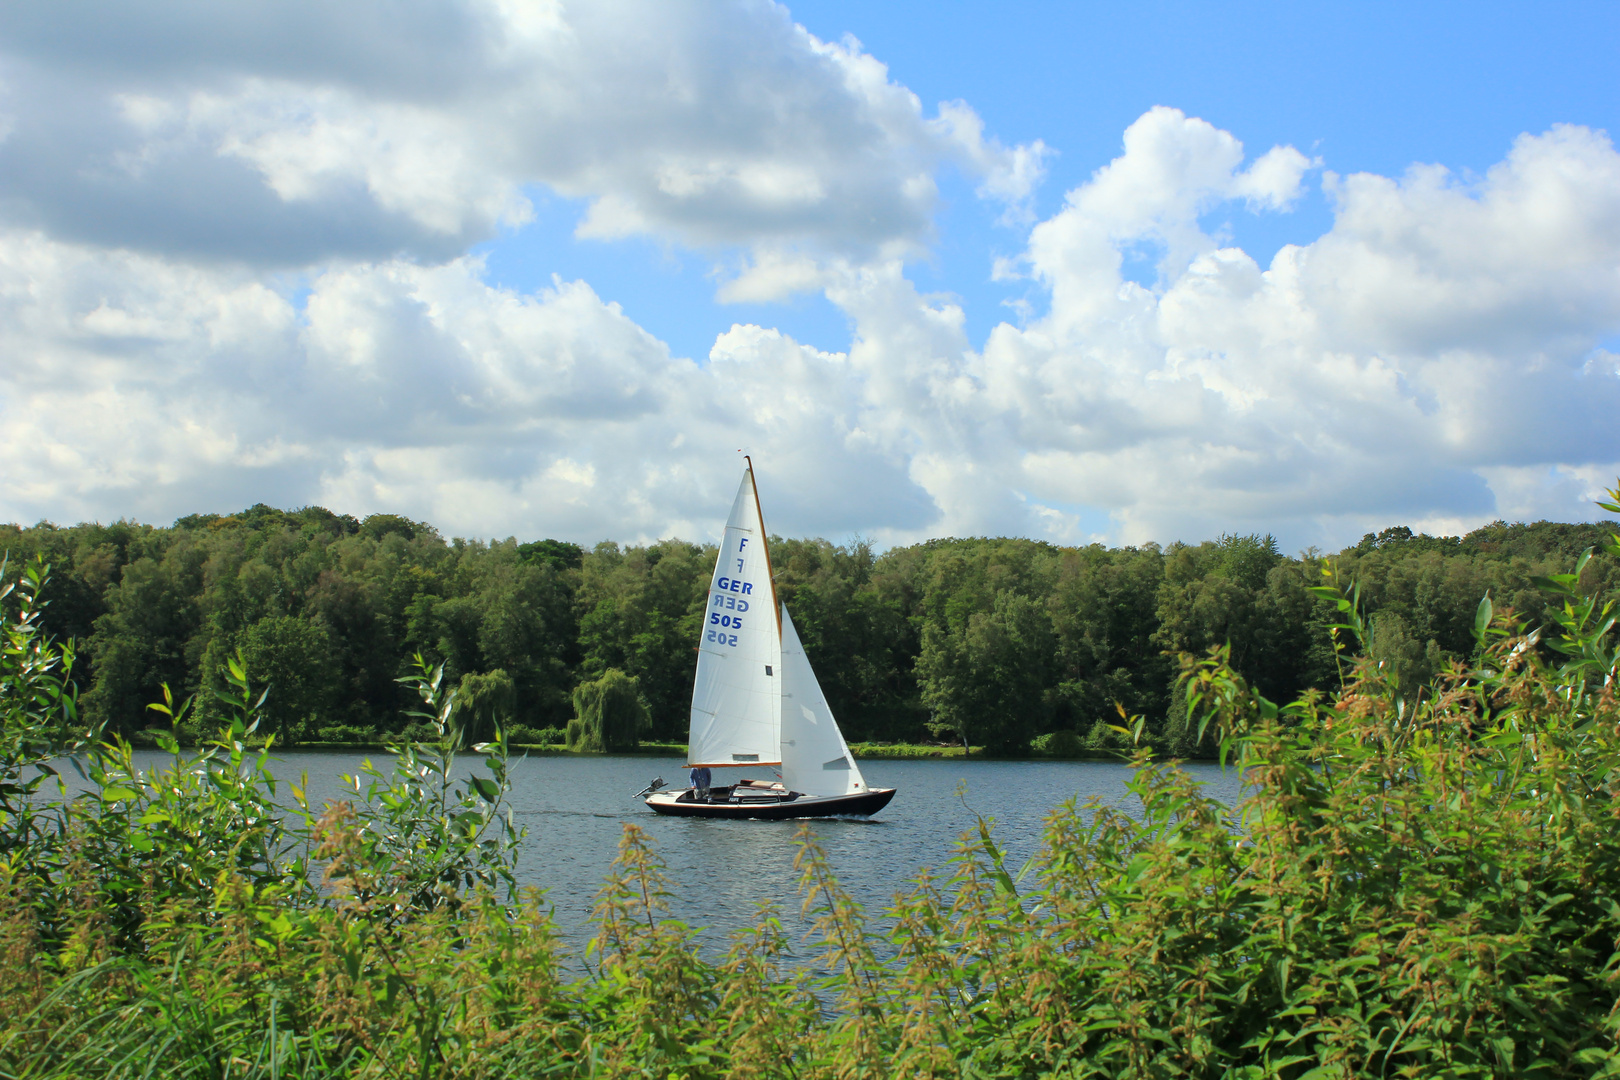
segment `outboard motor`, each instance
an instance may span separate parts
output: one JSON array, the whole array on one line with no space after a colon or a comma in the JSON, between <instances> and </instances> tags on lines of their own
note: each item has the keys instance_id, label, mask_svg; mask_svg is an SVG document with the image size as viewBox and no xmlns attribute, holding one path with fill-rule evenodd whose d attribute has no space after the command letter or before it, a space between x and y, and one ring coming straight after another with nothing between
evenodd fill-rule
<instances>
[{"instance_id":1,"label":"outboard motor","mask_svg":"<svg viewBox=\"0 0 1620 1080\"><path fill-rule=\"evenodd\" d=\"M633 797L640 798L644 797L657 791L666 786L663 778L659 777L654 779L647 787L636 793Z\"/></svg>"}]
</instances>

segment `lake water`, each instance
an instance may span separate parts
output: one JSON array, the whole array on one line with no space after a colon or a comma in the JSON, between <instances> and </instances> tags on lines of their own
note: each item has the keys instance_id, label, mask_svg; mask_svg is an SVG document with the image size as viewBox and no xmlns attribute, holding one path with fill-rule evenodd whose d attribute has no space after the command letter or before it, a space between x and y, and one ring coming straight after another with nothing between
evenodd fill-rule
<instances>
[{"instance_id":1,"label":"lake water","mask_svg":"<svg viewBox=\"0 0 1620 1080\"><path fill-rule=\"evenodd\" d=\"M577 950L591 936L590 913L627 821L647 831L673 880L672 914L706 931L713 947L721 947L731 930L752 923L759 900L775 899L782 907L787 926L800 926L797 877L792 867L798 823L660 817L631 796L656 776L684 788L682 758L638 756L540 756L513 760L511 802L517 823L528 830L517 869L521 883L543 887L565 939ZM1137 802L1126 790L1129 768L1109 762L910 760L861 760L868 786L899 789L889 807L872 819L818 819L811 824L843 886L876 918L924 867L944 868L961 833L975 825L974 811L995 819L994 835L1014 869L1037 849L1043 819L1064 800L1095 798L1133 813ZM287 750L279 753L274 768L277 776L291 781L307 773L311 806L344 797L340 776L357 772L365 753ZM1187 765L1211 795L1232 808L1241 794L1238 775L1212 764ZM167 758L153 750L136 754L149 767ZM370 754L379 767L387 768L387 754ZM468 771L478 770L479 758L468 754Z\"/></svg>"}]
</instances>

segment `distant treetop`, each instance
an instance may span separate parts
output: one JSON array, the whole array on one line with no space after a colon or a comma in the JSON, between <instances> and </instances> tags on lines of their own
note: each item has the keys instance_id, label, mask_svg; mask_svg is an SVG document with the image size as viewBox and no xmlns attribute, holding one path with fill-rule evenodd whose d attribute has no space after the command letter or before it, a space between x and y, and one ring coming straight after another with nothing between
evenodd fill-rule
<instances>
[{"instance_id":1,"label":"distant treetop","mask_svg":"<svg viewBox=\"0 0 1620 1080\"><path fill-rule=\"evenodd\" d=\"M1620 529L1620 523L1609 521L1585 523L1561 523L1542 520L1532 523L1510 523L1498 520L1459 537L1416 533L1408 526L1394 526L1375 533L1368 533L1350 550L1357 554L1365 554L1375 551L1397 551L1408 555L1431 550L1447 553L1469 551L1490 554L1539 558L1552 554L1578 553L1588 547L1600 547L1610 535Z\"/></svg>"},{"instance_id":2,"label":"distant treetop","mask_svg":"<svg viewBox=\"0 0 1620 1080\"><path fill-rule=\"evenodd\" d=\"M581 567L584 555L583 547L575 544L553 539L542 540L520 544L517 549L520 557L526 562L551 565L554 569L577 569Z\"/></svg>"},{"instance_id":3,"label":"distant treetop","mask_svg":"<svg viewBox=\"0 0 1620 1080\"><path fill-rule=\"evenodd\" d=\"M175 520L173 528L194 531L204 530L215 531L237 528L244 528L259 531L275 528L315 529L337 537L357 534L361 529L361 522L349 514L338 515L321 506L310 506L284 511L259 502L247 509L228 515L205 513L186 515Z\"/></svg>"}]
</instances>

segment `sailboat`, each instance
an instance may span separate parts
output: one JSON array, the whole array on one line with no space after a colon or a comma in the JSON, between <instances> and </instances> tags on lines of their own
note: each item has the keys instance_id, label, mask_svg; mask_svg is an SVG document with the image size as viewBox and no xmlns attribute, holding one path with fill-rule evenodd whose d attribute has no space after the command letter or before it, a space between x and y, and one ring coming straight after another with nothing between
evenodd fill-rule
<instances>
[{"instance_id":1,"label":"sailboat","mask_svg":"<svg viewBox=\"0 0 1620 1080\"><path fill-rule=\"evenodd\" d=\"M663 815L778 819L878 813L892 800L896 789L868 787L831 712L785 606L777 602L751 459L748 463L728 519L708 593L694 680L688 747L689 768L762 770L775 767L780 779L748 777L727 782L718 777L708 789L657 790L661 781L639 794L651 809Z\"/></svg>"}]
</instances>

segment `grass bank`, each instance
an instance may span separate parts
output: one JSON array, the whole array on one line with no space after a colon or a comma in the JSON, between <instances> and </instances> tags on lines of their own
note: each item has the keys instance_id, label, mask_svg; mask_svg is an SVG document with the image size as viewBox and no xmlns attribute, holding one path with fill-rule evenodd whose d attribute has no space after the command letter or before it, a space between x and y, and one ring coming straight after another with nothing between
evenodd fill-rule
<instances>
[{"instance_id":1,"label":"grass bank","mask_svg":"<svg viewBox=\"0 0 1620 1080\"><path fill-rule=\"evenodd\" d=\"M857 759L890 759L899 760L964 758L964 749L960 744L950 745L863 742L850 744L850 750ZM977 757L983 755L983 747L974 747L972 756Z\"/></svg>"}]
</instances>

